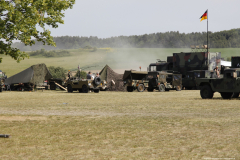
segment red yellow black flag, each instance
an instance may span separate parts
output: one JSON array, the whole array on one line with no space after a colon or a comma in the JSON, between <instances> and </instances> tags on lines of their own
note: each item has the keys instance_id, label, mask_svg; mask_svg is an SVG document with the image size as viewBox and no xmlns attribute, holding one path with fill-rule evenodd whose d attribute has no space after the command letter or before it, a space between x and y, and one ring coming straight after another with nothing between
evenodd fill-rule
<instances>
[{"instance_id":1,"label":"red yellow black flag","mask_svg":"<svg viewBox=\"0 0 240 160\"><path fill-rule=\"evenodd\" d=\"M199 18L201 19L200 22L203 20L207 19L207 11Z\"/></svg>"}]
</instances>

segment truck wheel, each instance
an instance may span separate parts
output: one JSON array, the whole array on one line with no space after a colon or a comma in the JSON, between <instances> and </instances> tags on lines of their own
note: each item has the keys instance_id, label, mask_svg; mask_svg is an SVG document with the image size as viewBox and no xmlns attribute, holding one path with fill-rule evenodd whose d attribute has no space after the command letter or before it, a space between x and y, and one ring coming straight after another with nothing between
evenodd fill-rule
<instances>
[{"instance_id":1,"label":"truck wheel","mask_svg":"<svg viewBox=\"0 0 240 160\"><path fill-rule=\"evenodd\" d=\"M133 92L133 87L129 86L127 86L127 91L129 92Z\"/></svg>"},{"instance_id":2,"label":"truck wheel","mask_svg":"<svg viewBox=\"0 0 240 160\"><path fill-rule=\"evenodd\" d=\"M93 91L95 92L93 93L99 93L99 89L97 89Z\"/></svg>"},{"instance_id":3,"label":"truck wheel","mask_svg":"<svg viewBox=\"0 0 240 160\"><path fill-rule=\"evenodd\" d=\"M143 84L139 84L137 88L138 92L142 92L146 89L145 88Z\"/></svg>"},{"instance_id":4,"label":"truck wheel","mask_svg":"<svg viewBox=\"0 0 240 160\"><path fill-rule=\"evenodd\" d=\"M238 98L239 96L239 92L234 92L232 98Z\"/></svg>"},{"instance_id":5,"label":"truck wheel","mask_svg":"<svg viewBox=\"0 0 240 160\"><path fill-rule=\"evenodd\" d=\"M160 92L164 92L165 91L165 87L164 84L160 84L159 86L159 90Z\"/></svg>"},{"instance_id":6,"label":"truck wheel","mask_svg":"<svg viewBox=\"0 0 240 160\"><path fill-rule=\"evenodd\" d=\"M95 85L99 85L101 82L101 78L99 77L95 77L94 79L94 83Z\"/></svg>"},{"instance_id":7,"label":"truck wheel","mask_svg":"<svg viewBox=\"0 0 240 160\"><path fill-rule=\"evenodd\" d=\"M83 85L82 88L82 92L84 93L88 93L89 89L86 85Z\"/></svg>"},{"instance_id":8,"label":"truck wheel","mask_svg":"<svg viewBox=\"0 0 240 160\"><path fill-rule=\"evenodd\" d=\"M67 91L70 93L74 92L73 91L72 87L70 86L72 85L68 85L67 87Z\"/></svg>"},{"instance_id":9,"label":"truck wheel","mask_svg":"<svg viewBox=\"0 0 240 160\"><path fill-rule=\"evenodd\" d=\"M223 99L231 99L232 98L234 93L232 92L222 92L220 93Z\"/></svg>"},{"instance_id":10,"label":"truck wheel","mask_svg":"<svg viewBox=\"0 0 240 160\"><path fill-rule=\"evenodd\" d=\"M211 86L206 85L202 87L200 91L200 96L201 94L202 99L209 99L213 98L213 92L211 88L209 87Z\"/></svg>"},{"instance_id":11,"label":"truck wheel","mask_svg":"<svg viewBox=\"0 0 240 160\"><path fill-rule=\"evenodd\" d=\"M0 92L2 92L2 86L0 86Z\"/></svg>"}]
</instances>

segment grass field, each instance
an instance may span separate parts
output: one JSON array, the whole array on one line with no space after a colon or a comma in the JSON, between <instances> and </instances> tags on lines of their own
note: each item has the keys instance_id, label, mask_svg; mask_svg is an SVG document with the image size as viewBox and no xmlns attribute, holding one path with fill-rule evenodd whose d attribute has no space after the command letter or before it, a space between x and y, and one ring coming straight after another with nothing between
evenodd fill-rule
<instances>
[{"instance_id":1,"label":"grass field","mask_svg":"<svg viewBox=\"0 0 240 160\"><path fill-rule=\"evenodd\" d=\"M107 64L113 69L117 72L123 74L124 70L128 69L132 69L139 70L139 66L141 66L143 70L147 70L147 66L151 63L156 62L156 59L166 60L167 56L171 56L173 52L174 53L185 52L190 52L191 50L187 48L176 48L172 49L162 48L117 48L110 51L103 50L99 49L95 52L91 52L80 50L69 50L72 56L62 57L54 57L50 58L40 57L30 57L30 59L26 59L18 63L9 57L0 55L3 57L3 61L0 65L0 70L4 70L9 77L31 66L32 65L40 63L44 63L48 66L58 66L63 67L68 70L77 70L78 65L86 71L92 70L99 71ZM221 52L223 58L240 55L240 48L219 48L217 49L211 49L210 52Z\"/></svg>"},{"instance_id":2,"label":"grass field","mask_svg":"<svg viewBox=\"0 0 240 160\"><path fill-rule=\"evenodd\" d=\"M193 91L192 90L179 92L173 91L163 93L161 92L135 92L131 93L125 92L106 92L82 94L77 92L73 93L69 93L62 91L10 92L4 92L0 93L0 134L10 134L11 138L8 139L0 138L0 159L180 159L231 158L240 159L240 116L239 99L227 100L223 100L218 93L215 93L214 98L209 100L202 100L198 91Z\"/></svg>"}]
</instances>

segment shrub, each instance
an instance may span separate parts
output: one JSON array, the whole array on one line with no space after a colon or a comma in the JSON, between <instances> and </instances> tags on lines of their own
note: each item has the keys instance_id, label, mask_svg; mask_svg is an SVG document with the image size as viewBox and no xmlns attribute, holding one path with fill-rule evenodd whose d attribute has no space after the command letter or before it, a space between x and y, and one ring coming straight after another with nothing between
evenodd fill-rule
<instances>
[{"instance_id":1,"label":"shrub","mask_svg":"<svg viewBox=\"0 0 240 160\"><path fill-rule=\"evenodd\" d=\"M49 67L48 68L50 73L52 74L53 78L57 78L66 79L66 74L67 70L62 67L57 67L51 66Z\"/></svg>"},{"instance_id":2,"label":"shrub","mask_svg":"<svg viewBox=\"0 0 240 160\"><path fill-rule=\"evenodd\" d=\"M87 73L85 71L81 71L81 72L78 70L75 76L75 77L79 77L85 79L87 78Z\"/></svg>"},{"instance_id":3,"label":"shrub","mask_svg":"<svg viewBox=\"0 0 240 160\"><path fill-rule=\"evenodd\" d=\"M29 53L30 56L37 56L52 57L60 57L69 56L70 54L69 52L65 50L61 50L55 51L56 50L47 51L44 49L40 49L42 50L39 50L32 52Z\"/></svg>"}]
</instances>

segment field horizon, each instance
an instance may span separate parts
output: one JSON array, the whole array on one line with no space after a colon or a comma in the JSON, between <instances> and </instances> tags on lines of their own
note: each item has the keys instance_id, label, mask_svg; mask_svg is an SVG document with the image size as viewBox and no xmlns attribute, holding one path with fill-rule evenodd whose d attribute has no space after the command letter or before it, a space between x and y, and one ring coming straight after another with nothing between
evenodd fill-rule
<instances>
[{"instance_id":1,"label":"field horizon","mask_svg":"<svg viewBox=\"0 0 240 160\"><path fill-rule=\"evenodd\" d=\"M98 49L94 52L85 51L81 49L76 49L66 50L70 52L70 56L62 57L49 57L51 58L33 56L28 59L22 60L19 64L9 56L1 55L3 59L2 63L0 63L0 69L6 73L8 77L18 73L28 68L33 65L41 63L45 63L49 68L49 66L62 67L68 70L76 71L79 65L82 70L86 71L90 70L96 72L101 70L105 65L109 65L115 72L122 74L124 73L124 70L128 70L132 69L137 71L141 65L142 71L146 71L149 64L158 61L156 59L167 60L167 56L171 56L173 52L174 53L185 52L189 52L192 50L189 48L113 48L110 50ZM238 56L240 52L240 48L214 48L209 50L212 52L221 52L223 58L234 56Z\"/></svg>"}]
</instances>

